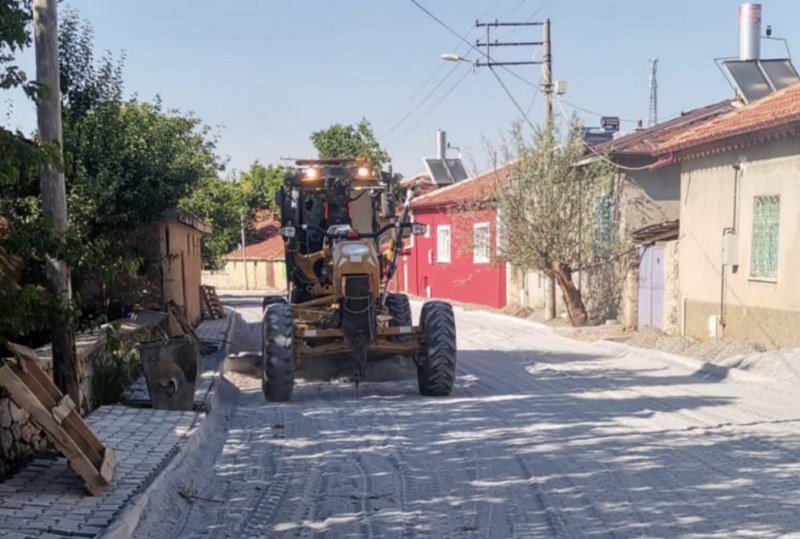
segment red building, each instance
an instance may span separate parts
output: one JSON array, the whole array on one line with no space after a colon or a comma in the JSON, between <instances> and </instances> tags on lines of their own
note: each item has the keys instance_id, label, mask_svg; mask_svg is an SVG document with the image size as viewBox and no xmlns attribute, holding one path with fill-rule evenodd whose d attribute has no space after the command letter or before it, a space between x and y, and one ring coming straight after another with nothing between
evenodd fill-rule
<instances>
[{"instance_id":1,"label":"red building","mask_svg":"<svg viewBox=\"0 0 800 539\"><path fill-rule=\"evenodd\" d=\"M446 299L498 308L506 307L506 263L497 261L497 212L489 203L494 189L496 174L492 172L426 193L412 201L413 221L428 225L427 235L413 237L399 264L396 283L398 288L411 295Z\"/></svg>"}]
</instances>

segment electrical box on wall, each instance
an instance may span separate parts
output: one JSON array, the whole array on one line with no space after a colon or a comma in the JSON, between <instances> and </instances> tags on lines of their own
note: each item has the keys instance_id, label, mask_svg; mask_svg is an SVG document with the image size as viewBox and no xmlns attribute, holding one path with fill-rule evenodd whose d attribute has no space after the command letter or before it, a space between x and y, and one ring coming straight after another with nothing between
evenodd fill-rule
<instances>
[{"instance_id":1,"label":"electrical box on wall","mask_svg":"<svg viewBox=\"0 0 800 539\"><path fill-rule=\"evenodd\" d=\"M737 233L731 231L727 231L723 234L722 241L722 264L729 266L739 266L739 237Z\"/></svg>"}]
</instances>

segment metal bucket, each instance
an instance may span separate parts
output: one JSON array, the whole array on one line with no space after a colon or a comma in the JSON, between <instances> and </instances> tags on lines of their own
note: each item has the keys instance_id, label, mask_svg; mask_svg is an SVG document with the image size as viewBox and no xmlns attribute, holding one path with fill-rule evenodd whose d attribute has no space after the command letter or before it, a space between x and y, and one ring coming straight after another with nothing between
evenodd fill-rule
<instances>
[{"instance_id":1,"label":"metal bucket","mask_svg":"<svg viewBox=\"0 0 800 539\"><path fill-rule=\"evenodd\" d=\"M192 341L184 337L166 339L140 343L138 347L145 377L153 408L167 410L192 410L198 374L199 353Z\"/></svg>"}]
</instances>

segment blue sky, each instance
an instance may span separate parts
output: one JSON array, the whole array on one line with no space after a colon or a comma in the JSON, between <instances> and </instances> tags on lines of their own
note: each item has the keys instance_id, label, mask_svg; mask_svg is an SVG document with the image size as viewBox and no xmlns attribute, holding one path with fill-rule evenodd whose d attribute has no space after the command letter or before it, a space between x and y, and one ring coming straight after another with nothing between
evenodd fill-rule
<instances>
[{"instance_id":1,"label":"blue sky","mask_svg":"<svg viewBox=\"0 0 800 539\"><path fill-rule=\"evenodd\" d=\"M422 157L435 153L435 129L444 128L452 145L460 147L469 168L489 165L484 139L496 140L519 115L489 70L441 61L440 53L457 51L472 59L478 56L407 0L241 0L229 3L206 0L71 0L71 4L94 25L96 48L126 53L125 88L145 100L159 94L167 106L193 112L207 124L220 127L220 154L229 157L231 168L246 168L253 160L276 164L281 156L312 156L309 133L337 122L353 123L366 116L393 158L395 170L409 176L422 171ZM732 91L714 64L713 58L737 54L737 0L549 0L418 0L471 42L478 36L475 19L521 20L550 17L552 26L554 78L566 81L566 100L596 113L623 117L623 129L632 129L637 118L647 119L649 58L659 57L659 109L662 120L683 111L732 96ZM763 0L763 23L772 25L775 36L786 37L795 50L800 51L800 3L795 0ZM535 122L541 118L542 101L531 86L501 71L505 84ZM18 96L5 99L9 124L30 130L36 121L33 108ZM517 40L540 40L537 27L496 35ZM515 68L517 74L531 83L539 83L540 66ZM508 59L525 59L538 50L519 48L506 52ZM762 56L783 56L781 45L764 43ZM597 115L580 113L587 126L600 123ZM22 59L30 74L34 72L31 53ZM443 78L440 87L420 103Z\"/></svg>"}]
</instances>

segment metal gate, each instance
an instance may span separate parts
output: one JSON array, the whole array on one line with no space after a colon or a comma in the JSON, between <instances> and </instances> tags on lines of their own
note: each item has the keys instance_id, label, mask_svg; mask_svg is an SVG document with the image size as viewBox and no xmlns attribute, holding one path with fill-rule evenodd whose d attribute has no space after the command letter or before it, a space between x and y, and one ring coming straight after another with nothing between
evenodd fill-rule
<instances>
[{"instance_id":1,"label":"metal gate","mask_svg":"<svg viewBox=\"0 0 800 539\"><path fill-rule=\"evenodd\" d=\"M639 266L638 322L638 327L653 326L659 328L663 328L664 282L664 247L659 245L654 245L643 248Z\"/></svg>"}]
</instances>

